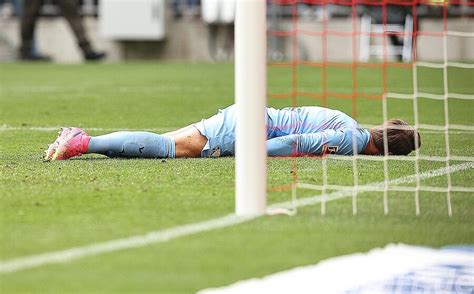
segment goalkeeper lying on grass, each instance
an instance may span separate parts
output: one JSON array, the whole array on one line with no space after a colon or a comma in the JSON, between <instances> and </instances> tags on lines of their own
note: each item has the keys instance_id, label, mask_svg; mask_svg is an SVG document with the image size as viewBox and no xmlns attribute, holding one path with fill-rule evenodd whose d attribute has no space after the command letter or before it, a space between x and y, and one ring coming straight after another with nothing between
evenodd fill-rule
<instances>
[{"instance_id":1,"label":"goalkeeper lying on grass","mask_svg":"<svg viewBox=\"0 0 474 294\"><path fill-rule=\"evenodd\" d=\"M359 126L355 120L340 111L319 107L300 107L280 109L266 108L267 150L269 156L305 156L331 154L350 155L357 153L369 155L379 155L384 154L384 126L386 127L387 145L389 154L398 155L406 155L420 146L420 135L415 129L403 121L396 119L387 121L384 125L369 129L365 129ZM88 136L84 131L78 128L62 128L57 139L47 150L45 160L60 160L91 153L103 154L109 157L144 158L178 158L232 156L235 152L235 140L236 110L235 106L230 106L209 118L176 131L160 135L148 132L117 132L95 137ZM415 147L415 135L418 139Z\"/></svg>"}]
</instances>

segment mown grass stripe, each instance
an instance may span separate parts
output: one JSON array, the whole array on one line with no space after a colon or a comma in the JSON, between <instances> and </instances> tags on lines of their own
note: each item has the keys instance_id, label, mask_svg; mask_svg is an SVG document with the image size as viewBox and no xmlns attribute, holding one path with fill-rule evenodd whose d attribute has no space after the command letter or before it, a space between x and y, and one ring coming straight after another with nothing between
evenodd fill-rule
<instances>
[{"instance_id":1,"label":"mown grass stripe","mask_svg":"<svg viewBox=\"0 0 474 294\"><path fill-rule=\"evenodd\" d=\"M63 263L91 256L128 249L142 247L153 244L166 242L181 237L227 227L247 222L259 217L257 216L239 217L232 214L201 222L179 226L167 229L151 232L144 235L140 235L77 247L64 250L29 256L17 258L0 262L0 273L11 273L42 266L48 264ZM298 207L313 205L321 202L324 196L326 202L353 196L353 191L336 191L332 193L299 199L292 203L291 201L279 203L270 206L269 209L284 207L290 208L294 205ZM470 162L459 164L428 171L418 175L421 180L469 169L474 167L474 163ZM416 181L417 177L416 175L411 175L391 180L389 184L395 184L410 183ZM369 185L383 185L385 182L377 182ZM357 194L362 191L356 191Z\"/></svg>"}]
</instances>

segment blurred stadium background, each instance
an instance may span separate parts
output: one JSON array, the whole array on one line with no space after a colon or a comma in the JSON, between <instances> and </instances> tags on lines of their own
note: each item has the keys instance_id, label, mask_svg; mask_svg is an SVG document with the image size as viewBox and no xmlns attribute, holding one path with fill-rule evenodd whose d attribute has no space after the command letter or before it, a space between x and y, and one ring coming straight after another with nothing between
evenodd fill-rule
<instances>
[{"instance_id":1,"label":"blurred stadium background","mask_svg":"<svg viewBox=\"0 0 474 294\"><path fill-rule=\"evenodd\" d=\"M191 61L196 62L233 60L233 26L234 14L233 1L202 1L197 0L113 1L81 0L80 5L80 12L83 16L88 33L92 41L109 53L108 61L120 61L134 59L151 59ZM52 55L55 61L71 63L78 62L82 60L66 21L61 15L59 7L51 0L45 0L40 13L42 17L39 22L38 33L38 46L45 53ZM1 0L0 5L0 21L2 28L0 38L0 60L14 60L19 43L18 7L22 1ZM443 1L420 1L416 8L420 30L428 32L442 32ZM323 9L319 1L301 1L297 8L299 29L312 31L322 31ZM329 1L326 12L332 30L352 31L352 14L351 1ZM469 31L472 27L473 5L468 1L458 1L447 6L450 30ZM293 13L291 5L281 6L269 1L268 14L269 28L276 29L290 27ZM442 44L437 37L419 36L417 47L418 57L424 60L442 60ZM268 43L270 60L285 60L291 57L291 40L286 36L272 36ZM450 43L449 59L457 60L470 60L474 58L472 38L455 38ZM303 36L298 43L301 60L321 60L321 49L318 38ZM331 49L331 59L335 61L353 61L352 52L344 49L345 39L335 37L328 40L328 45ZM357 17L368 13L377 14L381 20L381 11L376 11L373 6L360 4L357 8ZM389 22L398 23L403 20L403 11L394 8L389 13ZM99 15L100 3L104 6L103 16ZM409 1L387 1L395 3L412 3ZM403 9L412 10L412 6L403 5Z\"/></svg>"},{"instance_id":2,"label":"blurred stadium background","mask_svg":"<svg viewBox=\"0 0 474 294\"><path fill-rule=\"evenodd\" d=\"M235 0L84 0L76 2L89 38L95 49L108 53L105 61L86 63L57 1L44 0L37 25L34 51L52 57L52 62L19 61L21 1L0 0L0 221L0 293L31 292L57 293L64 292L140 292L187 293L260 277L341 256L387 246L402 254L399 260L409 259L413 252L392 243L443 248L474 243L473 209L474 110L474 2L461 0L384 1L304 0L267 0L267 76L268 106L324 105L352 115L365 126L380 124L385 117L399 117L415 125L422 134L422 149L406 158L329 157L268 159L268 203L271 208L299 209L297 215L234 220L234 162L233 158L180 160L120 160L91 155L66 162L41 163L42 152L62 125L82 126L93 135L119 130L148 130L162 133L202 119L233 103L234 85L233 75ZM459 264L446 262L396 275L375 285L355 283L340 293L472 293L472 254ZM319 293L350 280L342 274L330 277L321 274L311 286L299 280L287 288L272 288L271 293L309 290ZM395 266L357 262L354 271L369 276ZM242 293L265 292L263 288L235 288Z\"/></svg>"}]
</instances>

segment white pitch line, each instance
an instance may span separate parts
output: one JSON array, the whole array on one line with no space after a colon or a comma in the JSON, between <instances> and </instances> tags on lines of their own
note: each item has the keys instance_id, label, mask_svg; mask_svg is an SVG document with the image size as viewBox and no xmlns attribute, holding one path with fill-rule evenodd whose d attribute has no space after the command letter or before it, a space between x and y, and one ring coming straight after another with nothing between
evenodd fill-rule
<instances>
[{"instance_id":1,"label":"white pitch line","mask_svg":"<svg viewBox=\"0 0 474 294\"><path fill-rule=\"evenodd\" d=\"M141 129L121 128L120 127L116 128L87 127L86 127L82 128L86 131L111 132L120 131L145 131L161 133L168 132L173 130L180 129L178 127L174 128L145 128ZM55 127L26 126L24 127L16 127L5 125L0 126L0 132L11 131L35 131L48 132L57 131L61 128L59 126ZM472 134L474 130L470 130L470 126L462 126L454 125L457 129L448 131L453 134ZM432 133L436 134L444 132L444 125L440 130L434 129L426 129L426 125L420 127L422 133ZM363 127L368 128L374 127L376 125L362 124ZM460 128L463 127L463 129Z\"/></svg>"},{"instance_id":2,"label":"white pitch line","mask_svg":"<svg viewBox=\"0 0 474 294\"><path fill-rule=\"evenodd\" d=\"M168 131L177 129L179 128L147 128L141 129L119 128L107 128L93 127L87 128L89 127L84 127L84 130L89 131L110 131L108 132L115 131L145 131L164 132L168 132ZM55 127L46 127L34 126L16 127L12 127L5 125L1 126L0 127L0 132L3 131L42 131L44 132L57 131L61 128L59 126Z\"/></svg>"},{"instance_id":3,"label":"white pitch line","mask_svg":"<svg viewBox=\"0 0 474 294\"><path fill-rule=\"evenodd\" d=\"M197 223L184 225L162 230L151 232L147 234L135 236L98 243L57 251L36 255L17 258L0 262L0 273L10 273L33 268L49 264L63 263L95 255L133 248L143 247L153 244L166 242L181 237L223 228L248 222L259 216L239 217L231 213L225 216ZM446 174L469 169L474 167L474 163L470 162L460 164L429 171L419 174L419 179L425 179L440 176ZM285 207L288 208L313 205L321 202L323 196L319 195L292 201L278 203L270 206L268 210ZM325 195L325 202L353 196L354 191L337 191ZM408 183L416 181L416 174L399 178L390 181L389 184L395 184ZM371 185L383 185L385 182L371 183ZM358 191L355 193L360 193L363 191Z\"/></svg>"},{"instance_id":4,"label":"white pitch line","mask_svg":"<svg viewBox=\"0 0 474 294\"><path fill-rule=\"evenodd\" d=\"M316 204L321 202L324 197L326 197L326 201L335 200L346 197L353 196L354 191L350 190L340 190L329 194L297 199L296 201L289 201L273 205L283 208L289 209L295 207L300 207L312 205ZM450 166L449 169L446 167L441 168L424 172L419 174L419 179L422 180L460 171L466 170L474 167L474 162L465 162L460 164ZM416 182L418 176L414 175L409 175L411 176L407 176L395 179L389 181L388 185L406 184ZM381 182L373 183L366 185L369 186L378 187L385 186L385 182ZM365 191L361 190L362 191L355 191L356 194L358 194Z\"/></svg>"}]
</instances>

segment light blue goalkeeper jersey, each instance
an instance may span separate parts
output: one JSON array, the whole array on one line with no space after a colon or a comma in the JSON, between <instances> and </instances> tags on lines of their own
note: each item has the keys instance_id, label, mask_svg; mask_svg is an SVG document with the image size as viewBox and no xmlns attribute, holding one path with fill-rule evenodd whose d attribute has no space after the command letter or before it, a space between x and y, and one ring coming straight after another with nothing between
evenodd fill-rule
<instances>
[{"instance_id":1,"label":"light blue goalkeeper jersey","mask_svg":"<svg viewBox=\"0 0 474 294\"><path fill-rule=\"evenodd\" d=\"M287 108L281 109L267 108L267 151L269 156L291 156L332 154L349 155L362 152L368 144L370 137L368 130L361 128L357 122L343 112L322 107L310 106L308 107ZM202 152L202 157L229 156L234 155L235 148L236 109L234 105L220 111L215 115L194 125L208 140Z\"/></svg>"}]
</instances>

